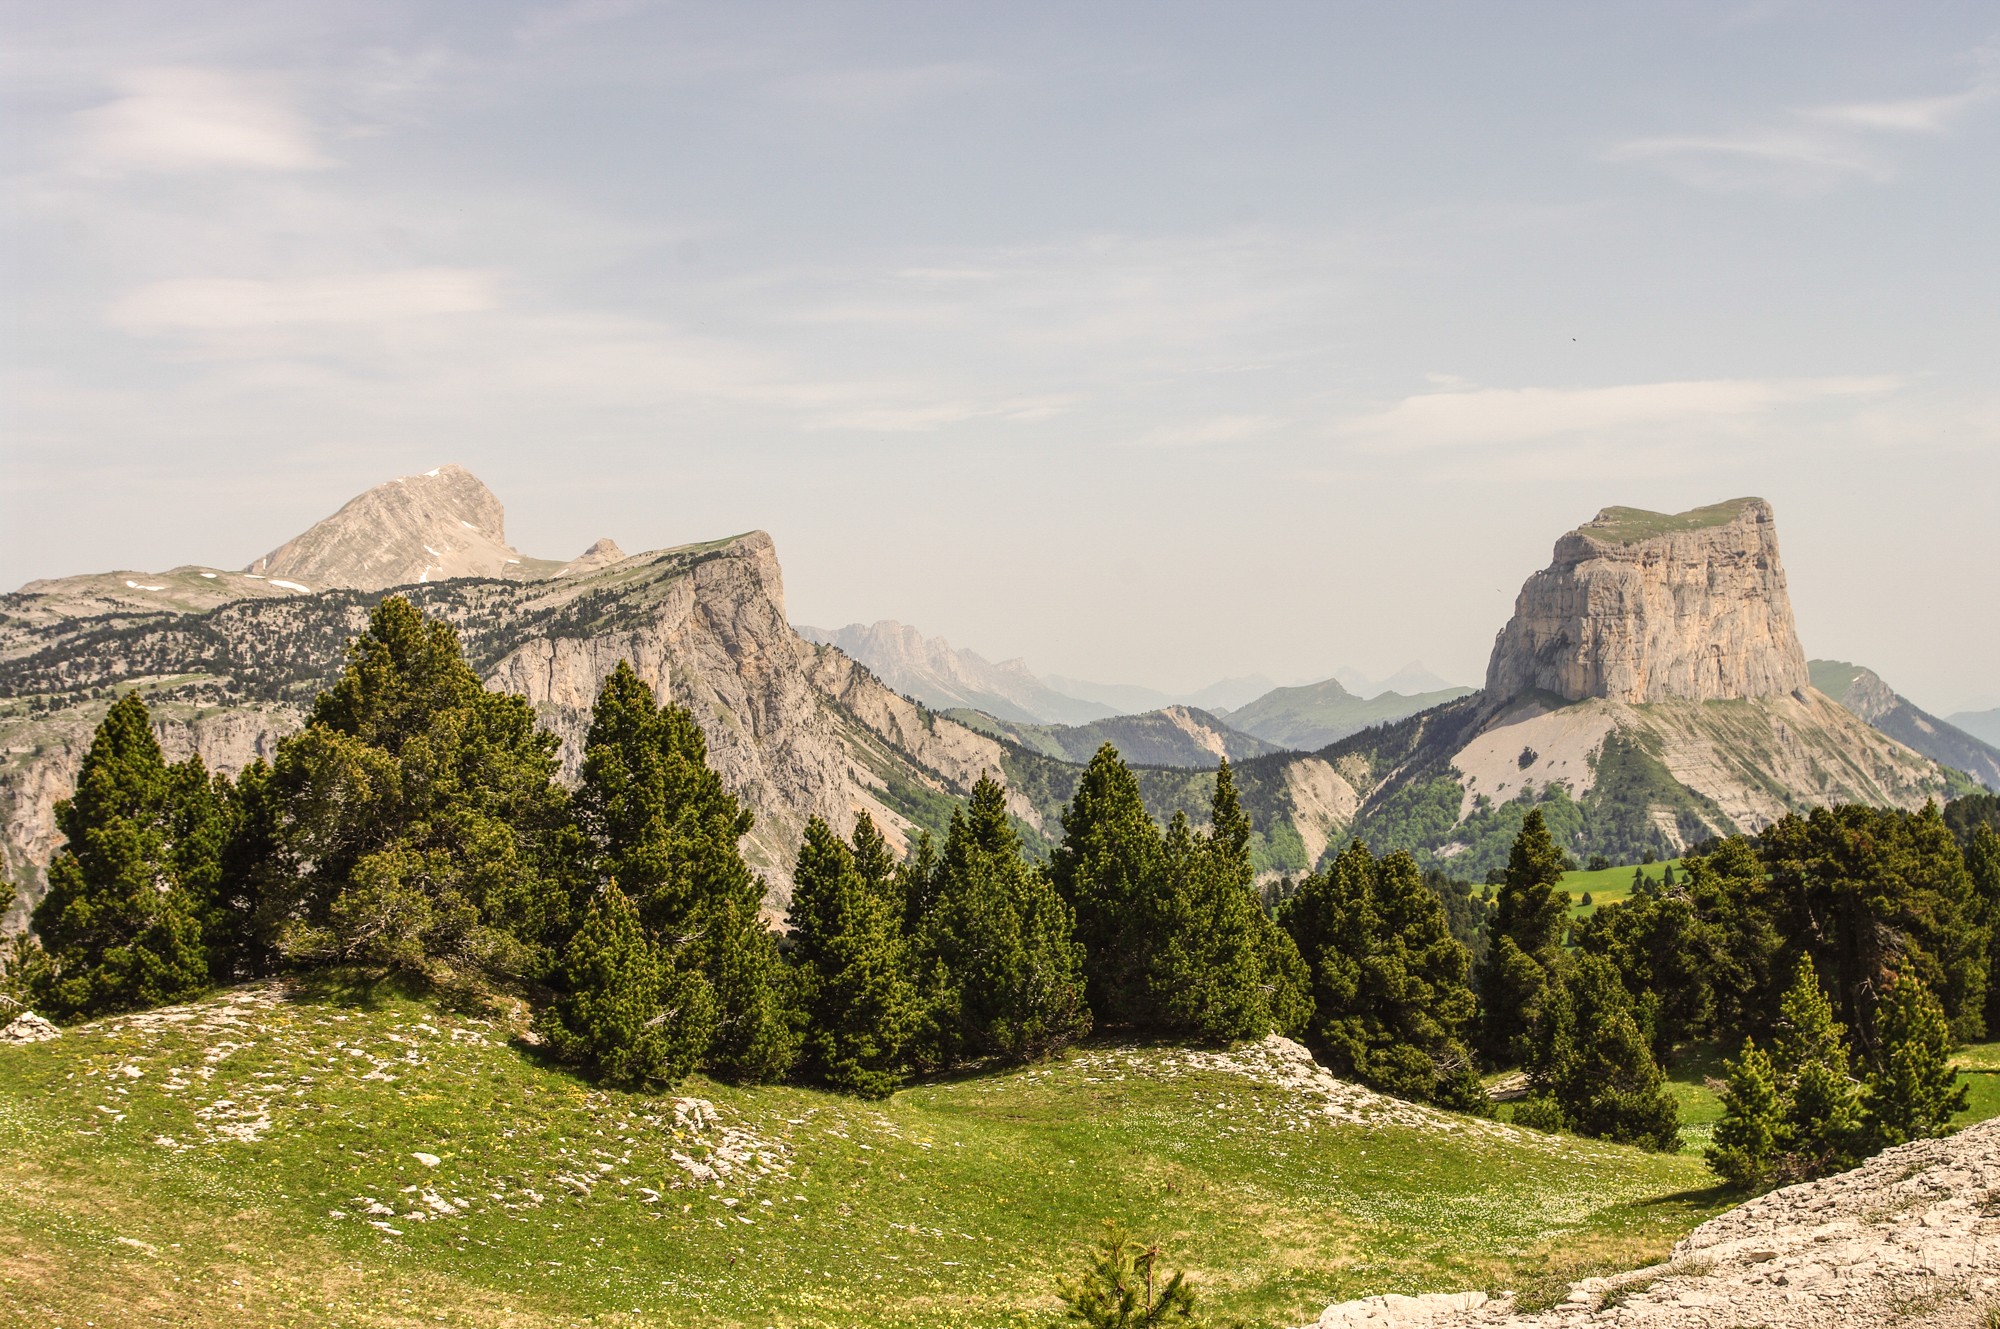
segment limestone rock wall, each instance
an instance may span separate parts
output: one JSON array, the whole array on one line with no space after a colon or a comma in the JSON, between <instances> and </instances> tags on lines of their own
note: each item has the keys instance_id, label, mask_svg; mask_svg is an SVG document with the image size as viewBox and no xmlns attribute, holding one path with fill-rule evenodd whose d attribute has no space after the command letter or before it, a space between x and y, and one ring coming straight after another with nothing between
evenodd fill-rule
<instances>
[{"instance_id":1,"label":"limestone rock wall","mask_svg":"<svg viewBox=\"0 0 2000 1329\"><path fill-rule=\"evenodd\" d=\"M1806 659L1798 641L1769 503L1752 497L1674 517L1612 508L1557 541L1551 566L1531 576L1518 596L1514 616L1498 636L1488 669L1487 692L1497 699L1539 690L1571 701L1597 697L1632 703L1678 700L1711 701L1777 696L1809 687Z\"/></svg>"}]
</instances>

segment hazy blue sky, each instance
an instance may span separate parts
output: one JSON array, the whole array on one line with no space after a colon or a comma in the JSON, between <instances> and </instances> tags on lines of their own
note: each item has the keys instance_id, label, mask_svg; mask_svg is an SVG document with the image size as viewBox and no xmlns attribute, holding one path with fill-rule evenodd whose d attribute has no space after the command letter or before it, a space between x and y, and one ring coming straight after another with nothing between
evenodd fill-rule
<instances>
[{"instance_id":1,"label":"hazy blue sky","mask_svg":"<svg viewBox=\"0 0 2000 1329\"><path fill-rule=\"evenodd\" d=\"M1517 588L1561 532L1609 503L1676 509L1750 492L1774 501L1807 653L1863 661L1935 709L2000 704L2000 8L1992 4L945 4L71 3L0 3L6 307L0 410L0 583L115 566L246 563L373 482L458 460L501 494L517 546L568 557L602 534L635 551L761 526L776 535L796 621L899 618L996 658L1023 653L1038 670L1177 688L1255 670L1290 679L1422 661L1474 682Z\"/></svg>"}]
</instances>

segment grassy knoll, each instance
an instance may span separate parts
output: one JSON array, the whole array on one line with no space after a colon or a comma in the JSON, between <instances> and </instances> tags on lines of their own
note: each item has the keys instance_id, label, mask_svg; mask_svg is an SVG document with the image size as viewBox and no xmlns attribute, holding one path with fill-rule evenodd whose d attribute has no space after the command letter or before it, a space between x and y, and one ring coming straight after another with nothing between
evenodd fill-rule
<instances>
[{"instance_id":1,"label":"grassy knoll","mask_svg":"<svg viewBox=\"0 0 2000 1329\"><path fill-rule=\"evenodd\" d=\"M1223 1312L1262 1326L1304 1322L1328 1301L1374 1291L1533 1285L1578 1267L1644 1263L1726 1202L1697 1160L1522 1132L1412 1108L1315 1079L1270 1045L1223 1055L1164 1046L1091 1045L1050 1066L921 1085L876 1105L790 1088L743 1090L701 1082L663 1099L598 1091L537 1060L499 1017L369 985L305 993L243 988L188 1007L72 1029L61 1040L0 1053L0 1303L35 1324L954 1325L1047 1322L1051 1287L1108 1218L1163 1241Z\"/></svg>"},{"instance_id":2,"label":"grassy knoll","mask_svg":"<svg viewBox=\"0 0 2000 1329\"><path fill-rule=\"evenodd\" d=\"M1630 897L1635 869L1633 865L1594 870L1578 870L1565 873L1560 886L1571 894L1573 917L1591 913L1599 906L1624 900ZM1655 885L1661 881L1670 861L1678 878L1682 871L1680 859L1644 865L1638 868ZM1592 895L1592 905L1584 906L1580 902L1584 893Z\"/></svg>"}]
</instances>

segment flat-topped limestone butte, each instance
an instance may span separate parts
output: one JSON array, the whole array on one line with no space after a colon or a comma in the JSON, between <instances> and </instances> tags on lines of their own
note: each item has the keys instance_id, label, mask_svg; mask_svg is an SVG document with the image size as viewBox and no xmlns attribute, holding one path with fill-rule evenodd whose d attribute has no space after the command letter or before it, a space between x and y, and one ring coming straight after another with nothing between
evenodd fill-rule
<instances>
[{"instance_id":1,"label":"flat-topped limestone butte","mask_svg":"<svg viewBox=\"0 0 2000 1329\"><path fill-rule=\"evenodd\" d=\"M1736 700L1781 695L1809 687L1807 663L1798 640L1769 503L1744 497L1674 515L1613 506L1557 541L1551 566L1530 576L1517 599L1514 616L1498 635L1487 673L1488 695L1500 700L1539 690L1572 701L1595 697L1625 702Z\"/></svg>"}]
</instances>

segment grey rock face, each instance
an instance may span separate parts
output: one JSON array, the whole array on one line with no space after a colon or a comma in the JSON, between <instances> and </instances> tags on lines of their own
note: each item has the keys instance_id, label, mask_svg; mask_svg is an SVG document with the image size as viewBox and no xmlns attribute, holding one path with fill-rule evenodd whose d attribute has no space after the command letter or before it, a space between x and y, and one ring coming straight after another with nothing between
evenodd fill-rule
<instances>
[{"instance_id":1,"label":"grey rock face","mask_svg":"<svg viewBox=\"0 0 2000 1329\"><path fill-rule=\"evenodd\" d=\"M1499 699L1539 690L1573 701L1592 697L1634 703L1676 700L1706 701L1769 697L1808 687L1807 663L1797 637L1769 504L1750 497L1674 516L1611 508L1557 542L1551 566L1529 578L1518 597L1514 616L1499 635L1488 668L1487 694Z\"/></svg>"},{"instance_id":2,"label":"grey rock face","mask_svg":"<svg viewBox=\"0 0 2000 1329\"><path fill-rule=\"evenodd\" d=\"M367 590L460 577L517 575L523 558L505 542L503 506L485 485L462 467L447 464L421 475L398 478L368 490L307 531L251 564L246 572L301 584L309 588L346 587Z\"/></svg>"},{"instance_id":3,"label":"grey rock face","mask_svg":"<svg viewBox=\"0 0 2000 1329\"><path fill-rule=\"evenodd\" d=\"M422 612L452 622L488 686L525 695L561 742L565 771L574 777L598 686L623 658L664 697L689 708L707 737L711 762L757 817L743 852L770 884L774 908L786 899L789 869L807 818L819 815L845 834L866 810L894 843L903 840L911 798L964 795L982 774L1001 771L1000 744L900 697L839 650L802 641L786 623L781 574L770 536L758 533L640 556L569 576L531 581L456 581L402 589ZM85 620L15 627L19 651L0 661L0 679L15 696L120 690L144 680L168 757L199 751L212 768L234 771L303 723L305 702L338 674L346 643L364 626L369 599L348 590L228 604L209 613L158 619L138 627ZM15 899L0 927L18 932L44 888L42 869L57 846L53 804L68 794L107 698L42 715L0 720L8 762L0 771L0 838ZM1015 814L1037 827L1043 818L1025 799L1010 800Z\"/></svg>"}]
</instances>

